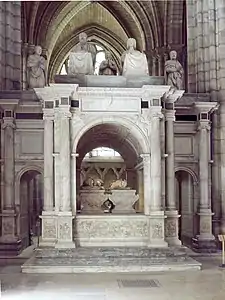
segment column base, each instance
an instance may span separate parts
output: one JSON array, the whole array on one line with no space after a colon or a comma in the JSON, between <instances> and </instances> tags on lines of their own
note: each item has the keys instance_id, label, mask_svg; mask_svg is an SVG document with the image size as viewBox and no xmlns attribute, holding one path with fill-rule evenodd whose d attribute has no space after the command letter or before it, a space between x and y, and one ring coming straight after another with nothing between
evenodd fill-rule
<instances>
[{"instance_id":1,"label":"column base","mask_svg":"<svg viewBox=\"0 0 225 300\"><path fill-rule=\"evenodd\" d=\"M181 246L182 243L181 242L178 237L178 220L180 216L179 214L178 216L178 211L176 210L172 210L168 211L165 211L166 218L165 221L165 239L169 246Z\"/></svg>"},{"instance_id":2,"label":"column base","mask_svg":"<svg viewBox=\"0 0 225 300\"><path fill-rule=\"evenodd\" d=\"M54 247L56 243L57 237L57 217L54 211L43 211L41 216L40 217L42 220L42 236L40 237L39 246L40 247Z\"/></svg>"},{"instance_id":3,"label":"column base","mask_svg":"<svg viewBox=\"0 0 225 300\"><path fill-rule=\"evenodd\" d=\"M217 245L216 241L214 237L207 239L203 238L202 239L200 235L193 238L192 239L192 248L195 252L204 253L213 253L217 252Z\"/></svg>"},{"instance_id":4,"label":"column base","mask_svg":"<svg viewBox=\"0 0 225 300\"><path fill-rule=\"evenodd\" d=\"M201 207L198 214L199 216L199 230L200 234L196 236L196 237L192 239L193 250L194 250L198 252L212 253L217 251L217 245L216 240L213 234L212 233L212 218L213 214L210 208L203 208Z\"/></svg>"},{"instance_id":5,"label":"column base","mask_svg":"<svg viewBox=\"0 0 225 300\"><path fill-rule=\"evenodd\" d=\"M0 246L0 256L4 257L6 256L10 257L18 255L21 252L22 248L22 243L21 239L17 236L16 237L17 216L17 215L14 209L4 209L1 214L1 225L2 231L1 229Z\"/></svg>"},{"instance_id":6,"label":"column base","mask_svg":"<svg viewBox=\"0 0 225 300\"><path fill-rule=\"evenodd\" d=\"M21 240L15 237L16 238L8 237L1 237L0 240L0 257L14 257L20 254L22 250L22 244Z\"/></svg>"},{"instance_id":7,"label":"column base","mask_svg":"<svg viewBox=\"0 0 225 300\"><path fill-rule=\"evenodd\" d=\"M165 218L164 211L152 211L154 212L150 212L149 219L149 241L148 246L149 248L153 247L160 248L164 248L168 247L168 243L165 240L164 226Z\"/></svg>"},{"instance_id":8,"label":"column base","mask_svg":"<svg viewBox=\"0 0 225 300\"><path fill-rule=\"evenodd\" d=\"M55 245L55 248L62 249L68 249L75 248L75 244L73 240L73 221L74 217L72 214L72 212L59 212L57 216L58 220L57 229L57 241Z\"/></svg>"}]
</instances>

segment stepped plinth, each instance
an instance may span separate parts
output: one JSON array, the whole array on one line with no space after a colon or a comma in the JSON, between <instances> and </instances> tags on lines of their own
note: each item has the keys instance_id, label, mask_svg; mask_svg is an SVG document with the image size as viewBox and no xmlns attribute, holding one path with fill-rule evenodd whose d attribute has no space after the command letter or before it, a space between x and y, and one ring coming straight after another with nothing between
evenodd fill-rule
<instances>
[{"instance_id":1,"label":"stepped plinth","mask_svg":"<svg viewBox=\"0 0 225 300\"><path fill-rule=\"evenodd\" d=\"M115 248L80 248L64 250L47 248L43 249L40 248L35 250L34 254L22 267L22 273L94 273L98 272L111 273L119 272L120 273L146 273L158 271L172 271L195 270L201 270L201 264L188 256L185 247L173 247L161 249L162 248L140 248L135 247L131 248L121 247Z\"/></svg>"}]
</instances>

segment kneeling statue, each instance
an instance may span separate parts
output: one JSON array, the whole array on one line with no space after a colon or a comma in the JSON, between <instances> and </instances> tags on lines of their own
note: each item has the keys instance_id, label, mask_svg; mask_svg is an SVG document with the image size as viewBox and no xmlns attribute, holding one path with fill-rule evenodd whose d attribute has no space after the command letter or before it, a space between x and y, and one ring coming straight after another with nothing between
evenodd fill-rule
<instances>
[{"instance_id":1,"label":"kneeling statue","mask_svg":"<svg viewBox=\"0 0 225 300\"><path fill-rule=\"evenodd\" d=\"M117 74L117 67L115 62L113 61L111 53L108 51L106 51L105 58L106 58L105 60L101 62L99 69L99 75L112 75L116 76Z\"/></svg>"}]
</instances>

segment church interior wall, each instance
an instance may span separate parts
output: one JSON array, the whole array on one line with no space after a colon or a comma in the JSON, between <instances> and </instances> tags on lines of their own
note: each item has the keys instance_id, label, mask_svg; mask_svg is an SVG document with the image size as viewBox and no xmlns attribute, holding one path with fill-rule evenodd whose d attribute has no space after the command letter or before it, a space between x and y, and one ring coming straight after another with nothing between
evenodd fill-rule
<instances>
[{"instance_id":1,"label":"church interior wall","mask_svg":"<svg viewBox=\"0 0 225 300\"><path fill-rule=\"evenodd\" d=\"M0 2L0 105L3 118L0 123L4 124L5 111L12 110L14 118L11 122L15 125L12 148L14 167L14 200L16 214L15 223L15 232L21 238L22 248L27 247L31 228L37 234L34 220L43 205L44 149L44 127L42 105L33 91L28 90L27 73L27 58L34 50L35 45L41 45L43 50L42 55L47 61L47 84L54 82L54 77L61 69L72 48L78 44L80 32L85 31L92 42L110 50L118 67L120 66L120 57L126 49L127 38L132 37L137 40L137 49L144 52L148 60L150 76L164 76L164 66L169 54L170 50L176 50L185 74L185 94L175 105L177 119L174 125L176 192L176 204L181 216L180 221L180 236L183 241L190 243L192 237L196 236L199 231L198 207L200 199L200 173L199 168L200 140L199 121L196 111L193 112L194 103L216 101L220 102L220 108L213 115L211 121L212 134L209 143L212 149L209 162L209 178L208 187L209 203L212 199L213 217L213 231L215 235L225 230L225 192L223 181L225 172L224 137L224 70L224 4L207 0L204 4L196 1L104 1L100 3L91 1L53 2ZM105 180L107 184L118 177L111 167L124 167L124 163L101 162L95 163L90 174L97 173L92 170L98 167L107 169ZM5 162L4 141L5 132L2 124L1 133L1 210L4 210L4 182ZM141 193L139 184L138 171L129 166L125 177L129 186ZM162 129L162 151L165 147L165 133ZM77 188L83 183L77 171ZM14 106L10 101L16 100L19 104ZM34 205L36 210L34 215L31 214ZM165 160L161 169L165 171ZM7 229L0 228L1 234ZM178 119L182 115L188 118ZM89 168L93 163L87 163ZM0 220L3 224L3 215ZM81 169L87 164L83 163ZM193 114L197 119L192 119Z\"/></svg>"}]
</instances>

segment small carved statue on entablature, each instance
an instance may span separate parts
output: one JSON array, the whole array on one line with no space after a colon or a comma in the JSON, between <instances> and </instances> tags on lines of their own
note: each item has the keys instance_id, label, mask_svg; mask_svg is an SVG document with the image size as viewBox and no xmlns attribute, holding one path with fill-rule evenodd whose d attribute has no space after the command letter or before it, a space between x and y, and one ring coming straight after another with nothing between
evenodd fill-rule
<instances>
[{"instance_id":1,"label":"small carved statue on entablature","mask_svg":"<svg viewBox=\"0 0 225 300\"><path fill-rule=\"evenodd\" d=\"M99 69L99 75L117 75L117 68L116 64L112 58L112 56L110 52L108 51L106 51L105 56L106 56L104 61L101 62Z\"/></svg>"},{"instance_id":2,"label":"small carved statue on entablature","mask_svg":"<svg viewBox=\"0 0 225 300\"><path fill-rule=\"evenodd\" d=\"M43 88L46 84L46 62L45 57L41 56L42 52L42 50L41 46L36 46L34 50L34 54L32 54L28 56L27 65L27 74L28 88Z\"/></svg>"},{"instance_id":3,"label":"small carved statue on entablature","mask_svg":"<svg viewBox=\"0 0 225 300\"><path fill-rule=\"evenodd\" d=\"M184 71L182 66L178 60L177 59L177 52L173 50L173 51L170 52L170 59L165 62L165 76L166 84L173 87L178 90L181 90L183 87L183 79Z\"/></svg>"}]
</instances>

